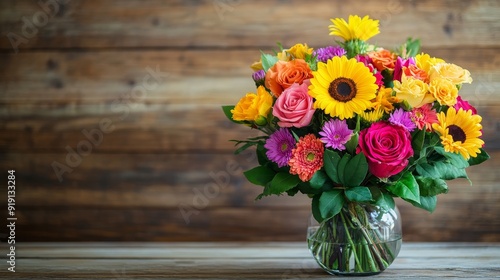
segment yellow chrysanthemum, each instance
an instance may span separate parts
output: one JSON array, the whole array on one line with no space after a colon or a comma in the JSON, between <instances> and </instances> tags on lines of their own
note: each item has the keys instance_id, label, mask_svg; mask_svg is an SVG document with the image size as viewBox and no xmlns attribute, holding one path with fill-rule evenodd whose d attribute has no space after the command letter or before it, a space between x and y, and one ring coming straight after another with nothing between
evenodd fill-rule
<instances>
[{"instance_id":1,"label":"yellow chrysanthemum","mask_svg":"<svg viewBox=\"0 0 500 280\"><path fill-rule=\"evenodd\" d=\"M379 121L383 116L384 112L385 111L381 108L373 110L366 112L366 111L361 113L360 115L362 119L368 122L373 123Z\"/></svg>"},{"instance_id":2,"label":"yellow chrysanthemum","mask_svg":"<svg viewBox=\"0 0 500 280\"><path fill-rule=\"evenodd\" d=\"M434 57L432 57L428 54L423 53L421 54L417 54L415 57L416 66L421 69L425 71L428 75L432 66L440 63L444 63L446 62L442 59Z\"/></svg>"},{"instance_id":3,"label":"yellow chrysanthemum","mask_svg":"<svg viewBox=\"0 0 500 280\"><path fill-rule=\"evenodd\" d=\"M439 122L432 125L433 129L441 135L441 138L445 151L455 153L461 154L465 159L469 159L471 157L476 157L484 143L484 141L479 138L482 134L481 116L477 115L473 115L471 110L466 111L460 108L458 112L452 107L450 107L445 114L444 112L439 113L437 117Z\"/></svg>"},{"instance_id":4,"label":"yellow chrysanthemum","mask_svg":"<svg viewBox=\"0 0 500 280\"><path fill-rule=\"evenodd\" d=\"M367 16L362 18L356 15L350 15L347 23L343 18L331 19L332 25L329 25L330 35L335 35L341 37L346 41L349 41L354 39L358 39L366 41L370 38L380 33L379 28L379 21L371 19Z\"/></svg>"},{"instance_id":5,"label":"yellow chrysanthemum","mask_svg":"<svg viewBox=\"0 0 500 280\"><path fill-rule=\"evenodd\" d=\"M393 92L392 88L385 88L383 85L379 90L376 97L372 102L373 102L373 108L376 110L381 109L385 111L386 113L390 113L394 108L393 103L397 103L398 99L394 96L392 96L392 92Z\"/></svg>"},{"instance_id":6,"label":"yellow chrysanthemum","mask_svg":"<svg viewBox=\"0 0 500 280\"><path fill-rule=\"evenodd\" d=\"M375 98L375 94L377 90L376 79L369 69L364 64L353 59L348 59L344 56L331 58L326 64L321 62L318 63L318 70L313 72L313 78L310 80L309 93L315 100L314 107L322 109L333 117L344 119L353 117L355 113L359 114L373 106L371 100Z\"/></svg>"}]
</instances>

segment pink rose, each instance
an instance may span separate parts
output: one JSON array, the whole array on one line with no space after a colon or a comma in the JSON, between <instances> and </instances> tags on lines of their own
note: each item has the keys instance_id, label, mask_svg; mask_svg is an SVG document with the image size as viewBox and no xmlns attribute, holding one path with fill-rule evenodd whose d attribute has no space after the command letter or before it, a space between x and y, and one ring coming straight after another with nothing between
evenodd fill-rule
<instances>
[{"instance_id":1,"label":"pink rose","mask_svg":"<svg viewBox=\"0 0 500 280\"><path fill-rule=\"evenodd\" d=\"M299 128L309 125L315 111L313 108L313 98L308 93L309 80L305 80L302 84L294 83L289 88L285 89L277 99L273 108L273 115L279 119L278 125L281 127L291 127L293 126Z\"/></svg>"},{"instance_id":2,"label":"pink rose","mask_svg":"<svg viewBox=\"0 0 500 280\"><path fill-rule=\"evenodd\" d=\"M477 111L475 107L471 105L468 101L464 100L459 96L458 95L456 104L454 106L455 110L457 111L461 108L466 111L471 110L473 115L477 114Z\"/></svg>"},{"instance_id":3,"label":"pink rose","mask_svg":"<svg viewBox=\"0 0 500 280\"><path fill-rule=\"evenodd\" d=\"M360 131L359 144L357 152L363 152L367 159L370 172L377 177L382 178L387 178L400 172L408 165L408 159L413 156L413 150L411 144L411 135L407 130L400 126L391 124L387 122L382 121L373 124L368 128Z\"/></svg>"}]
</instances>

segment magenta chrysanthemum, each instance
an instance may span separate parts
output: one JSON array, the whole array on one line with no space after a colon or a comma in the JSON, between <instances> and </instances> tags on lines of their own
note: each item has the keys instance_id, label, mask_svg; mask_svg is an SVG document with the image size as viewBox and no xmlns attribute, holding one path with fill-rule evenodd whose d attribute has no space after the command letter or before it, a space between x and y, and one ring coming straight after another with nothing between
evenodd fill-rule
<instances>
[{"instance_id":1,"label":"magenta chrysanthemum","mask_svg":"<svg viewBox=\"0 0 500 280\"><path fill-rule=\"evenodd\" d=\"M415 123L412 121L411 117L410 112L407 112L400 108L401 109L397 109L393 112L391 114L389 118L389 122L395 125L397 125L401 126L409 131L413 131L416 127Z\"/></svg>"},{"instance_id":2,"label":"magenta chrysanthemum","mask_svg":"<svg viewBox=\"0 0 500 280\"><path fill-rule=\"evenodd\" d=\"M295 140L289 130L285 128L281 128L269 136L264 146L267 150L266 154L268 159L278 164L279 168L280 167L286 166L291 157L293 149L295 145Z\"/></svg>"},{"instance_id":3,"label":"magenta chrysanthemum","mask_svg":"<svg viewBox=\"0 0 500 280\"><path fill-rule=\"evenodd\" d=\"M313 53L313 55L317 56L317 61L319 61L325 63L330 59L336 56L342 56L346 54L346 52L342 47L338 46L327 46L329 47L320 48L316 49Z\"/></svg>"},{"instance_id":4,"label":"magenta chrysanthemum","mask_svg":"<svg viewBox=\"0 0 500 280\"><path fill-rule=\"evenodd\" d=\"M331 148L336 149L341 151L346 149L344 145L350 140L353 131L349 129L345 120L334 120L332 119L324 124L321 132L318 133L323 136L320 140L324 143L327 148Z\"/></svg>"}]
</instances>

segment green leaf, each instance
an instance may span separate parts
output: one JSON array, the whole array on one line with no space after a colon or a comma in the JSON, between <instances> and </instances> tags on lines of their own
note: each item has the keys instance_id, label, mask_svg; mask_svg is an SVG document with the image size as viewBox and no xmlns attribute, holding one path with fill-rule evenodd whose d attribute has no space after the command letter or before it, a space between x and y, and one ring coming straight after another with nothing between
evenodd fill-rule
<instances>
[{"instance_id":1,"label":"green leaf","mask_svg":"<svg viewBox=\"0 0 500 280\"><path fill-rule=\"evenodd\" d=\"M419 155L424 145L425 137L425 130L418 130L412 137L412 146L415 155Z\"/></svg>"},{"instance_id":2,"label":"green leaf","mask_svg":"<svg viewBox=\"0 0 500 280\"><path fill-rule=\"evenodd\" d=\"M313 176L309 182L311 187L315 189L320 189L325 183L327 179L327 177L326 173L320 170L317 170L313 175Z\"/></svg>"},{"instance_id":3,"label":"green leaf","mask_svg":"<svg viewBox=\"0 0 500 280\"><path fill-rule=\"evenodd\" d=\"M354 187L358 186L362 183L365 178L368 171L368 164L365 155L361 152L356 155L351 159L347 162L344 172L344 185L348 187Z\"/></svg>"},{"instance_id":4,"label":"green leaf","mask_svg":"<svg viewBox=\"0 0 500 280\"><path fill-rule=\"evenodd\" d=\"M325 171L328 176L332 181L336 183L340 183L337 169L341 158L340 158L339 154L331 150L327 149L326 148L324 155L324 165Z\"/></svg>"},{"instance_id":5,"label":"green leaf","mask_svg":"<svg viewBox=\"0 0 500 280\"><path fill-rule=\"evenodd\" d=\"M277 56L275 56L268 54L262 53L261 58L263 68L266 73L270 67L271 68L278 60Z\"/></svg>"},{"instance_id":6,"label":"green leaf","mask_svg":"<svg viewBox=\"0 0 500 280\"><path fill-rule=\"evenodd\" d=\"M304 194L311 195L311 194L314 195L319 194L323 191L320 189L312 188L310 183L308 182L300 182L298 186L299 191Z\"/></svg>"},{"instance_id":7,"label":"green leaf","mask_svg":"<svg viewBox=\"0 0 500 280\"><path fill-rule=\"evenodd\" d=\"M440 194L449 192L448 191L448 187L446 181L439 179L434 178L417 176L415 178L419 186L419 188L421 196L434 196Z\"/></svg>"},{"instance_id":8,"label":"green leaf","mask_svg":"<svg viewBox=\"0 0 500 280\"><path fill-rule=\"evenodd\" d=\"M253 184L257 185L264 186L272 180L276 174L273 170L265 166L258 166L256 167L251 169L244 172L243 173L247 179L249 181Z\"/></svg>"},{"instance_id":9,"label":"green leaf","mask_svg":"<svg viewBox=\"0 0 500 280\"><path fill-rule=\"evenodd\" d=\"M264 143L259 143L257 146L256 151L257 159L259 164L262 165L267 164L265 163L269 162L269 161L266 154L266 150L264 147Z\"/></svg>"},{"instance_id":10,"label":"green leaf","mask_svg":"<svg viewBox=\"0 0 500 280\"><path fill-rule=\"evenodd\" d=\"M349 161L350 161L351 157L351 155L347 153L347 154L344 155L339 162L337 169L338 179L339 179L339 183L345 186L346 185L345 182L344 178L346 166Z\"/></svg>"},{"instance_id":11,"label":"green leaf","mask_svg":"<svg viewBox=\"0 0 500 280\"><path fill-rule=\"evenodd\" d=\"M420 51L421 44L419 39L416 39L408 38L404 46L405 46L406 54L405 58L411 57L415 57Z\"/></svg>"},{"instance_id":12,"label":"green leaf","mask_svg":"<svg viewBox=\"0 0 500 280\"><path fill-rule=\"evenodd\" d=\"M245 143L245 144L239 147L234 152L234 154L239 154L244 151L250 147L259 144L256 142L240 142L236 144L236 145L240 144Z\"/></svg>"},{"instance_id":13,"label":"green leaf","mask_svg":"<svg viewBox=\"0 0 500 280\"><path fill-rule=\"evenodd\" d=\"M420 202L418 203L413 201L409 201L411 204L422 209L426 210L431 213L435 210L437 203L437 197L435 196L421 196L420 198Z\"/></svg>"},{"instance_id":14,"label":"green leaf","mask_svg":"<svg viewBox=\"0 0 500 280\"><path fill-rule=\"evenodd\" d=\"M468 162L462 155L455 153L446 152L443 147L442 147L436 146L438 147L434 147L434 150L440 154L446 157L451 164L458 168L465 168L469 167L469 163Z\"/></svg>"},{"instance_id":15,"label":"green leaf","mask_svg":"<svg viewBox=\"0 0 500 280\"><path fill-rule=\"evenodd\" d=\"M402 198L409 201L413 201L419 203L420 199L420 195L418 183L414 177L410 172L406 172L401 179L396 182L395 184L387 186L387 190L393 194Z\"/></svg>"},{"instance_id":16,"label":"green leaf","mask_svg":"<svg viewBox=\"0 0 500 280\"><path fill-rule=\"evenodd\" d=\"M320 200L320 195L315 195L312 200L312 202L311 204L313 217L320 223L323 221L323 218L320 211L320 205L319 198Z\"/></svg>"},{"instance_id":17,"label":"green leaf","mask_svg":"<svg viewBox=\"0 0 500 280\"><path fill-rule=\"evenodd\" d=\"M453 165L454 164L442 162L435 162L432 164L424 163L417 165L416 170L419 174L425 177L429 177L433 178L446 180L450 180L458 178L468 178L466 171L462 168L458 168Z\"/></svg>"},{"instance_id":18,"label":"green leaf","mask_svg":"<svg viewBox=\"0 0 500 280\"><path fill-rule=\"evenodd\" d=\"M388 193L384 191L380 191L378 187L372 187L370 189L376 205L377 205L383 209L387 210L392 209L394 209L395 205L395 203L393 197Z\"/></svg>"},{"instance_id":19,"label":"green leaf","mask_svg":"<svg viewBox=\"0 0 500 280\"><path fill-rule=\"evenodd\" d=\"M358 145L359 139L359 135L358 133L354 133L351 137L349 141L345 144L346 149L349 153L354 154Z\"/></svg>"},{"instance_id":20,"label":"green leaf","mask_svg":"<svg viewBox=\"0 0 500 280\"><path fill-rule=\"evenodd\" d=\"M357 186L359 187L355 187L349 188L345 190L345 194L348 200L352 201L361 202L367 202L372 200L372 195L369 188L367 187L361 186Z\"/></svg>"},{"instance_id":21,"label":"green leaf","mask_svg":"<svg viewBox=\"0 0 500 280\"><path fill-rule=\"evenodd\" d=\"M484 149L480 148L480 153L476 155L478 156L476 157L471 157L468 161L468 162L470 166L479 164L489 159L490 157L489 155Z\"/></svg>"},{"instance_id":22,"label":"green leaf","mask_svg":"<svg viewBox=\"0 0 500 280\"><path fill-rule=\"evenodd\" d=\"M340 212L343 206L344 202L343 192L340 190L333 190L322 193L319 199L319 208L322 219L328 219L334 216Z\"/></svg>"},{"instance_id":23,"label":"green leaf","mask_svg":"<svg viewBox=\"0 0 500 280\"><path fill-rule=\"evenodd\" d=\"M226 117L231 121L238 124L242 124L244 122L238 121L233 120L233 114L230 112L236 107L232 105L225 105L227 106L222 106L222 109Z\"/></svg>"},{"instance_id":24,"label":"green leaf","mask_svg":"<svg viewBox=\"0 0 500 280\"><path fill-rule=\"evenodd\" d=\"M289 173L283 172L281 172L276 174L272 180L271 180L269 188L269 192L272 194L276 194L278 195L296 186L297 186L300 181L299 177L296 176Z\"/></svg>"}]
</instances>

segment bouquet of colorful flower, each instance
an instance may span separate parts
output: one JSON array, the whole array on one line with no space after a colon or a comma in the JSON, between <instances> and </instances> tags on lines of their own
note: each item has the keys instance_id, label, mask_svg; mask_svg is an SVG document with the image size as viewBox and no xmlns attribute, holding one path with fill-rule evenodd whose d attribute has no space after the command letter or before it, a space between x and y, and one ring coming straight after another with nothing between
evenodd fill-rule
<instances>
[{"instance_id":1,"label":"bouquet of colorful flower","mask_svg":"<svg viewBox=\"0 0 500 280\"><path fill-rule=\"evenodd\" d=\"M420 52L420 42L411 38L395 51L368 44L367 40L379 33L379 22L368 17L350 16L347 22L343 19L332 19L331 34L345 39L333 46L314 49L304 44L297 44L287 49L282 48L275 54L262 54L260 61L250 66L254 71L252 76L257 88L256 93L248 93L234 106L223 106L223 111L231 121L262 131L260 135L244 140L234 140L239 147L236 154L255 145L259 166L243 173L251 183L263 186L263 192L257 199L270 195L303 193L312 198L312 215L320 223L334 218L361 221L357 207L365 205L375 206L388 211L396 206L393 197L399 197L415 206L432 212L436 206L436 196L448 191L446 180L467 178L466 167L486 161L489 157L483 148L481 118L473 107L458 94L463 84L473 82L469 71L456 65ZM355 258L366 256L380 264L380 268L356 266L356 272L375 271L383 267L388 257L382 248L361 252L351 248ZM346 239L353 244L362 240Z\"/></svg>"}]
</instances>

